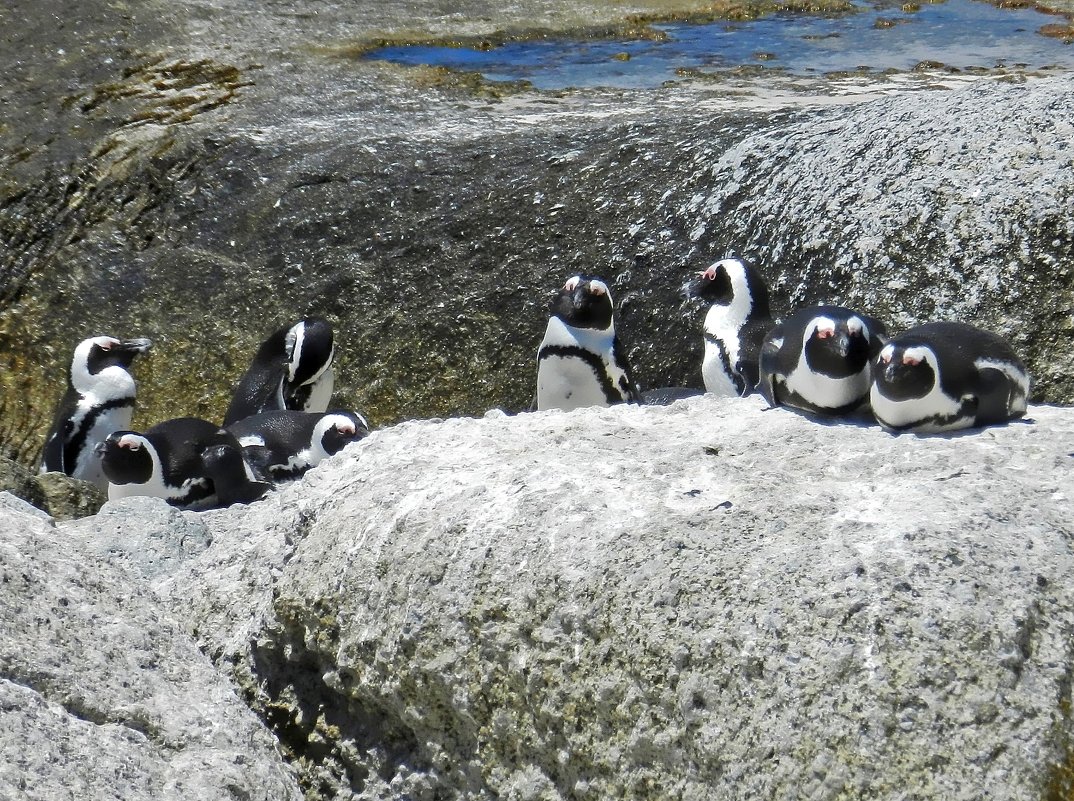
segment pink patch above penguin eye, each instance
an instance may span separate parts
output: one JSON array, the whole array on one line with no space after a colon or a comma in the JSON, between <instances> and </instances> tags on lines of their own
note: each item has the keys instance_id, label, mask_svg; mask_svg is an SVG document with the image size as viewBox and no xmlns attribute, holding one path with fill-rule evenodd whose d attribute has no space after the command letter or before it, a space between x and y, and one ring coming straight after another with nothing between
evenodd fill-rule
<instances>
[{"instance_id":1,"label":"pink patch above penguin eye","mask_svg":"<svg viewBox=\"0 0 1074 801\"><path fill-rule=\"evenodd\" d=\"M825 339L830 338L834 336L834 329L826 328L819 328L816 334L819 339Z\"/></svg>"},{"instance_id":2,"label":"pink patch above penguin eye","mask_svg":"<svg viewBox=\"0 0 1074 801\"><path fill-rule=\"evenodd\" d=\"M569 291L574 291L577 287L580 281L579 277L575 276L567 280L563 288L564 290Z\"/></svg>"},{"instance_id":3,"label":"pink patch above penguin eye","mask_svg":"<svg viewBox=\"0 0 1074 801\"><path fill-rule=\"evenodd\" d=\"M912 366L916 366L920 364L922 360L909 355L904 355L902 361L904 365Z\"/></svg>"},{"instance_id":4,"label":"pink patch above penguin eye","mask_svg":"<svg viewBox=\"0 0 1074 801\"><path fill-rule=\"evenodd\" d=\"M891 360L891 353L882 353L880 357L880 361L884 364L890 364Z\"/></svg>"},{"instance_id":5,"label":"pink patch above penguin eye","mask_svg":"<svg viewBox=\"0 0 1074 801\"><path fill-rule=\"evenodd\" d=\"M133 453L141 449L141 443L134 439L125 437L120 439L117 443L119 447L131 450Z\"/></svg>"},{"instance_id":6,"label":"pink patch above penguin eye","mask_svg":"<svg viewBox=\"0 0 1074 801\"><path fill-rule=\"evenodd\" d=\"M355 435L355 429L353 425L345 423L341 423L336 425L336 430L342 434L349 435Z\"/></svg>"},{"instance_id":7,"label":"pink patch above penguin eye","mask_svg":"<svg viewBox=\"0 0 1074 801\"><path fill-rule=\"evenodd\" d=\"M589 289L590 293L596 296L600 296L606 293L605 292L604 288L599 285L595 284L591 284Z\"/></svg>"},{"instance_id":8,"label":"pink patch above penguin eye","mask_svg":"<svg viewBox=\"0 0 1074 801\"><path fill-rule=\"evenodd\" d=\"M715 280L717 272L716 267L710 267L703 271L699 274L703 279L711 281Z\"/></svg>"}]
</instances>

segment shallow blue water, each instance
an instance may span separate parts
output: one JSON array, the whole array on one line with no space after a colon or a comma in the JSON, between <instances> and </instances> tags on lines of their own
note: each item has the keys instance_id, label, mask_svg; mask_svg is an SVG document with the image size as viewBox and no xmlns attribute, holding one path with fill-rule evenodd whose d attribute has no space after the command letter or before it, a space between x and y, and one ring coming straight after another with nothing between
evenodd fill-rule
<instances>
[{"instance_id":1,"label":"shallow blue water","mask_svg":"<svg viewBox=\"0 0 1074 801\"><path fill-rule=\"evenodd\" d=\"M892 68L905 71L926 60L962 69L1024 65L1033 69L1055 65L1074 68L1074 47L1036 33L1042 25L1062 20L1030 9L1000 9L976 0L947 0L909 13L894 7L880 11L864 4L860 13L837 17L781 14L750 22L659 25L669 38L663 42L627 40L515 42L485 51L462 48L411 46L381 48L368 56L408 65L426 64L478 72L493 81L527 80L540 89L603 86L645 88L675 79L679 67L715 73L742 65L762 65L796 75L813 75L866 68L877 72ZM877 20L897 20L895 26L878 28Z\"/></svg>"}]
</instances>

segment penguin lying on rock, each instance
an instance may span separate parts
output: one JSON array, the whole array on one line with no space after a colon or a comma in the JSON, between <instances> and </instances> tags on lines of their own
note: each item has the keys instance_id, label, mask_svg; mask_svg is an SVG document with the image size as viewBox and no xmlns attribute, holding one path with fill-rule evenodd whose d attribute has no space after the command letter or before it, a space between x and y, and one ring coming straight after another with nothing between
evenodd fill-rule
<instances>
[{"instance_id":1,"label":"penguin lying on rock","mask_svg":"<svg viewBox=\"0 0 1074 801\"><path fill-rule=\"evenodd\" d=\"M275 482L297 478L325 459L337 453L350 443L358 441L369 435L369 427L365 419L357 413L338 411L323 413L311 413L292 411L274 411L253 415L227 427L242 447L244 457L258 479Z\"/></svg>"},{"instance_id":2,"label":"penguin lying on rock","mask_svg":"<svg viewBox=\"0 0 1074 801\"><path fill-rule=\"evenodd\" d=\"M280 328L265 340L259 348L250 367L235 390L224 419L225 426L265 411L284 410L323 412L328 408L334 386L334 344L332 326L325 320L318 318L306 318L293 325Z\"/></svg>"},{"instance_id":3,"label":"penguin lying on rock","mask_svg":"<svg viewBox=\"0 0 1074 801\"><path fill-rule=\"evenodd\" d=\"M129 428L136 396L136 384L129 371L132 361L151 347L149 339L120 340L109 336L98 336L85 339L75 348L70 367L67 390L57 407L53 423L44 447L40 472L59 472L93 483L104 491L108 482L94 453L95 447L114 431Z\"/></svg>"},{"instance_id":4,"label":"penguin lying on rock","mask_svg":"<svg viewBox=\"0 0 1074 801\"><path fill-rule=\"evenodd\" d=\"M870 395L873 412L880 424L889 430L929 433L1002 423L1025 414L1030 387L1030 377L1024 365L1007 342L996 334L960 322L932 322L911 329L890 340L882 349L874 365L874 380Z\"/></svg>"},{"instance_id":5,"label":"penguin lying on rock","mask_svg":"<svg viewBox=\"0 0 1074 801\"><path fill-rule=\"evenodd\" d=\"M684 287L687 296L708 304L704 325L704 352L702 375L706 392L724 396L744 396L753 391L758 381L761 346L766 334L774 325L770 312L767 286L757 270L737 258L727 258L714 262Z\"/></svg>"},{"instance_id":6,"label":"penguin lying on rock","mask_svg":"<svg viewBox=\"0 0 1074 801\"><path fill-rule=\"evenodd\" d=\"M108 500L139 495L161 497L173 506L202 509L251 502L261 497L272 485L256 479L243 459L241 445L230 432L208 421L196 418L178 418L160 423L141 433L130 431L115 431L96 447L103 472L108 480Z\"/></svg>"},{"instance_id":7,"label":"penguin lying on rock","mask_svg":"<svg viewBox=\"0 0 1074 801\"><path fill-rule=\"evenodd\" d=\"M877 320L843 307L822 305L799 310L771 329L764 339L760 356L758 389L771 407L786 405L812 414L843 415L857 410L867 403L872 379L871 363L884 344L885 327Z\"/></svg>"},{"instance_id":8,"label":"penguin lying on rock","mask_svg":"<svg viewBox=\"0 0 1074 801\"><path fill-rule=\"evenodd\" d=\"M633 379L624 348L616 334L613 317L614 304L607 284L596 277L577 275L570 278L556 294L550 305L551 316L538 351L537 390L536 406L537 410L558 409L568 410L588 406L640 401L639 390Z\"/></svg>"}]
</instances>

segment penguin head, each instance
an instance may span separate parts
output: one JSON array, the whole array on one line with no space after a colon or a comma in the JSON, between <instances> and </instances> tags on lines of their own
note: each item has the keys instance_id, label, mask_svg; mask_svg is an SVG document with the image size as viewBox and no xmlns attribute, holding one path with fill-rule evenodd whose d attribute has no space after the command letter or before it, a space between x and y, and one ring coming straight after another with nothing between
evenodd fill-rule
<instances>
[{"instance_id":1,"label":"penguin head","mask_svg":"<svg viewBox=\"0 0 1074 801\"><path fill-rule=\"evenodd\" d=\"M78 388L83 384L90 382L110 368L117 368L126 371L136 356L147 351L151 346L151 341L147 339L120 340L110 336L95 336L84 340L76 347L71 364L72 383Z\"/></svg>"},{"instance_id":2,"label":"penguin head","mask_svg":"<svg viewBox=\"0 0 1074 801\"><path fill-rule=\"evenodd\" d=\"M285 338L285 356L288 383L295 386L302 386L314 382L327 370L331 367L334 357L334 342L332 326L326 320L319 318L305 318L290 328Z\"/></svg>"},{"instance_id":3,"label":"penguin head","mask_svg":"<svg viewBox=\"0 0 1074 801\"><path fill-rule=\"evenodd\" d=\"M746 267L739 259L727 258L715 262L699 273L686 285L685 290L688 297L700 299L710 304L729 305L735 300L736 288L746 289Z\"/></svg>"},{"instance_id":4,"label":"penguin head","mask_svg":"<svg viewBox=\"0 0 1074 801\"><path fill-rule=\"evenodd\" d=\"M601 330L606 330L612 327L614 305L610 292L606 283L596 278L582 275L576 275L568 279L551 301L550 312L571 327Z\"/></svg>"},{"instance_id":5,"label":"penguin head","mask_svg":"<svg viewBox=\"0 0 1074 801\"><path fill-rule=\"evenodd\" d=\"M878 391L885 397L893 401L900 401L921 398L929 394L936 383L938 371L936 354L926 345L907 341L893 341L886 344L881 350L873 367L874 382Z\"/></svg>"},{"instance_id":6,"label":"penguin head","mask_svg":"<svg viewBox=\"0 0 1074 801\"><path fill-rule=\"evenodd\" d=\"M314 436L315 441L319 439L322 448L329 457L341 451L347 444L364 439L369 433L369 427L364 417L356 413L346 412L329 412L318 423L315 429Z\"/></svg>"},{"instance_id":7,"label":"penguin head","mask_svg":"<svg viewBox=\"0 0 1074 801\"><path fill-rule=\"evenodd\" d=\"M804 332L804 353L807 364L812 371L834 378L844 378L860 373L870 361L870 334L866 324L857 314L839 315L818 314L809 321Z\"/></svg>"},{"instance_id":8,"label":"penguin head","mask_svg":"<svg viewBox=\"0 0 1074 801\"><path fill-rule=\"evenodd\" d=\"M95 452L101 460L102 470L110 482L117 485L146 483L151 479L154 470L153 445L142 435L132 431L115 431L95 447Z\"/></svg>"}]
</instances>

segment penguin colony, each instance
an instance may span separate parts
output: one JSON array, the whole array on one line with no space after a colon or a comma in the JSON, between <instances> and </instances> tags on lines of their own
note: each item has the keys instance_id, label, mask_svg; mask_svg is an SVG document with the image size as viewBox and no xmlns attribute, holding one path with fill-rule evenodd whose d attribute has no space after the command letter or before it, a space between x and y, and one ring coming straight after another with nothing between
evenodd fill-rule
<instances>
[{"instance_id":1,"label":"penguin colony","mask_svg":"<svg viewBox=\"0 0 1074 801\"><path fill-rule=\"evenodd\" d=\"M135 357L151 348L149 339L121 340L104 336L88 338L77 346L72 357L67 391L60 401L43 453L41 472L56 471L93 483L106 492L110 500L136 495L159 496L175 507L205 509L258 500L278 482L298 478L311 468L369 433L367 421L355 411L327 411L334 384L334 343L331 325L320 318L308 318L277 330L264 341L235 390L222 425L191 416L163 421L140 433L129 430L137 387L129 371Z\"/></svg>"},{"instance_id":2,"label":"penguin colony","mask_svg":"<svg viewBox=\"0 0 1074 801\"><path fill-rule=\"evenodd\" d=\"M66 392L60 401L42 454L41 472L56 471L94 483L114 499L135 495L153 495L182 508L202 509L256 501L279 482L297 479L325 459L369 434L369 425L357 411L328 410L334 385L335 343L329 322L309 317L274 331L261 345L234 392L221 425L191 416L163 421L142 432L129 430L136 393L131 364L152 346L148 339L87 338L74 349ZM935 433L1003 423L1025 414L1031 380L1022 362L1003 338L962 322L930 322L889 338L881 321L844 306L820 305L795 310L780 322L771 316L767 287L761 273L740 259L728 257L715 262L682 287L686 296L704 304L702 377L706 393L743 397L757 390L771 407L785 406L812 416L872 418L890 432ZM640 391L615 326L615 306L608 283L592 275L574 275L553 295L545 335L537 351L536 411L624 403L664 404L702 391L675 387Z\"/></svg>"},{"instance_id":3,"label":"penguin colony","mask_svg":"<svg viewBox=\"0 0 1074 801\"><path fill-rule=\"evenodd\" d=\"M740 259L730 257L714 262L685 285L683 293L707 306L703 327L704 354L701 374L706 392L726 396L745 396L757 390L771 407L785 406L811 416L873 418L891 432L935 433L1003 423L1025 414L1031 381L1024 365L1009 344L999 336L961 322L934 322L918 326L891 338L880 320L846 307L822 304L796 310L780 322L771 318L767 286L758 271ZM642 393L633 382L624 349L614 330L614 306L607 284L592 276L573 276L552 299L547 331L538 351L538 383L535 407L539 410L621 402L668 402L690 392L672 388Z\"/></svg>"}]
</instances>

